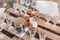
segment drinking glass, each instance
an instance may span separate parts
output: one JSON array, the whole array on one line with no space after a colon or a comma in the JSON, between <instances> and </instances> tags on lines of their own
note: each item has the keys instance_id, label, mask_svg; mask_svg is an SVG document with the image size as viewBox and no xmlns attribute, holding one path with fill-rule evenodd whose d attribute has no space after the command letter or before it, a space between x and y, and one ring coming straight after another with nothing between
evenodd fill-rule
<instances>
[{"instance_id":1,"label":"drinking glass","mask_svg":"<svg viewBox=\"0 0 60 40\"><path fill-rule=\"evenodd\" d=\"M39 34L39 40L45 40L47 35L45 34Z\"/></svg>"},{"instance_id":2,"label":"drinking glass","mask_svg":"<svg viewBox=\"0 0 60 40\"><path fill-rule=\"evenodd\" d=\"M6 21L8 26L8 30L13 31L14 29L14 27L12 25L13 22L8 18Z\"/></svg>"},{"instance_id":3,"label":"drinking glass","mask_svg":"<svg viewBox=\"0 0 60 40\"><path fill-rule=\"evenodd\" d=\"M51 19L51 17L49 16L46 17L47 23L45 24L49 24L49 22Z\"/></svg>"},{"instance_id":4,"label":"drinking glass","mask_svg":"<svg viewBox=\"0 0 60 40\"><path fill-rule=\"evenodd\" d=\"M0 39L3 39L4 37L4 35L2 34L0 34ZM3 29L2 26L0 26L0 33Z\"/></svg>"},{"instance_id":5,"label":"drinking glass","mask_svg":"<svg viewBox=\"0 0 60 40\"><path fill-rule=\"evenodd\" d=\"M0 26L0 32L1 32L3 28Z\"/></svg>"},{"instance_id":6,"label":"drinking glass","mask_svg":"<svg viewBox=\"0 0 60 40\"><path fill-rule=\"evenodd\" d=\"M26 0L20 0L20 4L23 5L24 5L25 1Z\"/></svg>"},{"instance_id":7,"label":"drinking glass","mask_svg":"<svg viewBox=\"0 0 60 40\"><path fill-rule=\"evenodd\" d=\"M32 7L35 8L36 8L36 1L38 0L32 0Z\"/></svg>"},{"instance_id":8,"label":"drinking glass","mask_svg":"<svg viewBox=\"0 0 60 40\"><path fill-rule=\"evenodd\" d=\"M25 32L25 28L21 23L20 26L15 30L17 30L17 34L20 34Z\"/></svg>"},{"instance_id":9,"label":"drinking glass","mask_svg":"<svg viewBox=\"0 0 60 40\"><path fill-rule=\"evenodd\" d=\"M30 0L26 0L26 6L28 9L30 4L31 6Z\"/></svg>"},{"instance_id":10,"label":"drinking glass","mask_svg":"<svg viewBox=\"0 0 60 40\"><path fill-rule=\"evenodd\" d=\"M6 21L9 27L10 26L12 25L12 21L8 18Z\"/></svg>"},{"instance_id":11,"label":"drinking glass","mask_svg":"<svg viewBox=\"0 0 60 40\"><path fill-rule=\"evenodd\" d=\"M53 18L53 21L54 25L52 26L57 27L56 25L57 23L57 19Z\"/></svg>"},{"instance_id":12,"label":"drinking glass","mask_svg":"<svg viewBox=\"0 0 60 40\"><path fill-rule=\"evenodd\" d=\"M22 31L25 31L25 26L21 24L20 26Z\"/></svg>"},{"instance_id":13,"label":"drinking glass","mask_svg":"<svg viewBox=\"0 0 60 40\"><path fill-rule=\"evenodd\" d=\"M0 34L0 40L1 40L5 37L4 36L3 34Z\"/></svg>"},{"instance_id":14,"label":"drinking glass","mask_svg":"<svg viewBox=\"0 0 60 40\"><path fill-rule=\"evenodd\" d=\"M37 32L33 30L29 30L30 36L31 36L30 40L34 40L34 37L36 33Z\"/></svg>"},{"instance_id":15,"label":"drinking glass","mask_svg":"<svg viewBox=\"0 0 60 40\"><path fill-rule=\"evenodd\" d=\"M33 16L36 21L37 21L38 17L37 16Z\"/></svg>"},{"instance_id":16,"label":"drinking glass","mask_svg":"<svg viewBox=\"0 0 60 40\"><path fill-rule=\"evenodd\" d=\"M5 19L3 15L2 14L0 18L1 22L4 22Z\"/></svg>"}]
</instances>

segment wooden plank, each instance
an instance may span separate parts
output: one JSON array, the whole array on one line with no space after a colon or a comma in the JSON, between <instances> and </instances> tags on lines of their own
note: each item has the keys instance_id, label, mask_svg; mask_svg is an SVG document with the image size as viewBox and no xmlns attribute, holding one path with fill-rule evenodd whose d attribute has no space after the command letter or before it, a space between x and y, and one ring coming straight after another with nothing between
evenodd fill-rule
<instances>
[{"instance_id":1,"label":"wooden plank","mask_svg":"<svg viewBox=\"0 0 60 40\"><path fill-rule=\"evenodd\" d=\"M50 32L38 27L37 30L38 33L42 33L40 32L45 33L47 32L47 37L52 39L53 40L60 40L60 36L59 36L55 34Z\"/></svg>"},{"instance_id":2,"label":"wooden plank","mask_svg":"<svg viewBox=\"0 0 60 40\"><path fill-rule=\"evenodd\" d=\"M12 40L23 40L20 38L15 36L15 37L12 38Z\"/></svg>"},{"instance_id":3,"label":"wooden plank","mask_svg":"<svg viewBox=\"0 0 60 40\"><path fill-rule=\"evenodd\" d=\"M0 40L12 40L12 39L0 32L0 34L3 34L5 36L3 37L5 38L1 39Z\"/></svg>"},{"instance_id":4,"label":"wooden plank","mask_svg":"<svg viewBox=\"0 0 60 40\"><path fill-rule=\"evenodd\" d=\"M52 30L59 34L60 34L60 28L58 26L57 28L55 27L51 24L46 24L46 22L42 20L38 19L38 21L37 19L38 25L42 25L44 27Z\"/></svg>"}]
</instances>

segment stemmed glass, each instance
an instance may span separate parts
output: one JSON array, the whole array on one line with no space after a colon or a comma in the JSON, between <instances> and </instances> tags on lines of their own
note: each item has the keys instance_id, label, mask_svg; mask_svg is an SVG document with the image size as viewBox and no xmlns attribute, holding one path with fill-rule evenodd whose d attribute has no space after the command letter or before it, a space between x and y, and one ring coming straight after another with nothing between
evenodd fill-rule
<instances>
[{"instance_id":1,"label":"stemmed glass","mask_svg":"<svg viewBox=\"0 0 60 40\"><path fill-rule=\"evenodd\" d=\"M12 25L12 21L8 18L7 17L6 21L9 27L10 26Z\"/></svg>"},{"instance_id":2,"label":"stemmed glass","mask_svg":"<svg viewBox=\"0 0 60 40\"><path fill-rule=\"evenodd\" d=\"M0 26L0 32L1 32L3 28Z\"/></svg>"},{"instance_id":3,"label":"stemmed glass","mask_svg":"<svg viewBox=\"0 0 60 40\"><path fill-rule=\"evenodd\" d=\"M23 5L24 5L25 1L26 0L20 0L20 4Z\"/></svg>"},{"instance_id":4,"label":"stemmed glass","mask_svg":"<svg viewBox=\"0 0 60 40\"><path fill-rule=\"evenodd\" d=\"M57 19L53 18L53 21L54 25L52 26L57 27L56 25L57 23Z\"/></svg>"},{"instance_id":5,"label":"stemmed glass","mask_svg":"<svg viewBox=\"0 0 60 40\"><path fill-rule=\"evenodd\" d=\"M29 8L29 5L31 5L30 1L26 0L26 1L25 5L26 3L26 8Z\"/></svg>"},{"instance_id":6,"label":"stemmed glass","mask_svg":"<svg viewBox=\"0 0 60 40\"><path fill-rule=\"evenodd\" d=\"M0 39L3 39L4 37L4 35L2 34L0 34ZM3 29L2 26L0 26L0 33Z\"/></svg>"},{"instance_id":7,"label":"stemmed glass","mask_svg":"<svg viewBox=\"0 0 60 40\"><path fill-rule=\"evenodd\" d=\"M25 31L25 26L21 24L20 26L22 31Z\"/></svg>"},{"instance_id":8,"label":"stemmed glass","mask_svg":"<svg viewBox=\"0 0 60 40\"><path fill-rule=\"evenodd\" d=\"M30 40L34 40L34 37L36 33L37 32L33 30L29 30L30 36L31 36Z\"/></svg>"},{"instance_id":9,"label":"stemmed glass","mask_svg":"<svg viewBox=\"0 0 60 40\"><path fill-rule=\"evenodd\" d=\"M41 34L43 33L39 34L39 40L45 40L47 35L48 34Z\"/></svg>"},{"instance_id":10,"label":"stemmed glass","mask_svg":"<svg viewBox=\"0 0 60 40\"><path fill-rule=\"evenodd\" d=\"M36 0L32 0L32 7L35 8L36 6Z\"/></svg>"},{"instance_id":11,"label":"stemmed glass","mask_svg":"<svg viewBox=\"0 0 60 40\"><path fill-rule=\"evenodd\" d=\"M45 24L49 24L49 22L51 19L51 17L49 16L46 17L47 23Z\"/></svg>"},{"instance_id":12,"label":"stemmed glass","mask_svg":"<svg viewBox=\"0 0 60 40\"><path fill-rule=\"evenodd\" d=\"M4 15L3 16L2 14L0 18L1 22L5 22L3 21L5 20Z\"/></svg>"},{"instance_id":13,"label":"stemmed glass","mask_svg":"<svg viewBox=\"0 0 60 40\"><path fill-rule=\"evenodd\" d=\"M13 30L14 28L12 25L13 22L8 18L6 21L9 28L9 30Z\"/></svg>"}]
</instances>

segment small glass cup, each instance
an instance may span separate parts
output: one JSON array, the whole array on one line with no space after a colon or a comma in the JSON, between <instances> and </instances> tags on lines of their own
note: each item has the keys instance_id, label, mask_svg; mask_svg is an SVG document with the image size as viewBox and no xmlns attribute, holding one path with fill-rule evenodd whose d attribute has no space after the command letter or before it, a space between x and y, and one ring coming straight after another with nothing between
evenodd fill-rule
<instances>
[{"instance_id":1,"label":"small glass cup","mask_svg":"<svg viewBox=\"0 0 60 40\"><path fill-rule=\"evenodd\" d=\"M8 25L8 26L12 26L12 22L9 18L7 19L6 20L6 21Z\"/></svg>"},{"instance_id":2,"label":"small glass cup","mask_svg":"<svg viewBox=\"0 0 60 40\"><path fill-rule=\"evenodd\" d=\"M0 34L0 40L1 40L5 37L4 36L3 34Z\"/></svg>"},{"instance_id":3,"label":"small glass cup","mask_svg":"<svg viewBox=\"0 0 60 40\"><path fill-rule=\"evenodd\" d=\"M47 36L47 34L41 34L43 33L39 34L39 40L45 40Z\"/></svg>"},{"instance_id":4,"label":"small glass cup","mask_svg":"<svg viewBox=\"0 0 60 40\"><path fill-rule=\"evenodd\" d=\"M30 36L31 37L30 40L34 40L34 37L36 33L37 32L33 30L29 30Z\"/></svg>"}]
</instances>

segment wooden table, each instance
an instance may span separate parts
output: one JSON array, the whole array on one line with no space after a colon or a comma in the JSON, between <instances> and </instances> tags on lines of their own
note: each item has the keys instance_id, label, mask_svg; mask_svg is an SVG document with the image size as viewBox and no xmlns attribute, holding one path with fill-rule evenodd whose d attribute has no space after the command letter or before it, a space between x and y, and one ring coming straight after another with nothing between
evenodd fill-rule
<instances>
[{"instance_id":1,"label":"wooden table","mask_svg":"<svg viewBox=\"0 0 60 40\"><path fill-rule=\"evenodd\" d=\"M42 33L40 32L45 33L47 32L47 37L53 40L60 40L60 36L59 36L55 34L50 32L38 27L37 30L38 33Z\"/></svg>"},{"instance_id":2,"label":"wooden table","mask_svg":"<svg viewBox=\"0 0 60 40\"><path fill-rule=\"evenodd\" d=\"M54 25L51 24L47 25L46 22L40 19L37 20L37 21L39 25L43 26L44 27L54 31L58 33L60 33L60 27L56 28L52 26ZM42 33L47 32L47 37L52 39L55 40L60 40L60 36L57 35L46 30L38 27L39 28L35 28L38 30L36 30L38 33L41 32L39 33L44 32ZM5 28L4 27L5 30L17 36L16 34L16 30L14 30L14 32L9 30ZM16 22L18 18L11 17L11 21L12 19L15 23ZM10 18L10 17L11 16L7 17ZM41 14L41 16L42 16L42 15ZM49 26L51 27L48 27Z\"/></svg>"},{"instance_id":3,"label":"wooden table","mask_svg":"<svg viewBox=\"0 0 60 40\"><path fill-rule=\"evenodd\" d=\"M3 35L3 39L0 39L1 40L13 40L2 33L0 32L1 35Z\"/></svg>"},{"instance_id":4,"label":"wooden table","mask_svg":"<svg viewBox=\"0 0 60 40\"><path fill-rule=\"evenodd\" d=\"M54 27L53 24L46 24L46 22L40 19L37 20L37 21L39 25L44 26L42 27L47 28L51 30L56 32L56 33L60 34L60 27L56 26L58 27Z\"/></svg>"}]
</instances>

